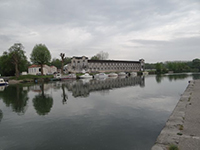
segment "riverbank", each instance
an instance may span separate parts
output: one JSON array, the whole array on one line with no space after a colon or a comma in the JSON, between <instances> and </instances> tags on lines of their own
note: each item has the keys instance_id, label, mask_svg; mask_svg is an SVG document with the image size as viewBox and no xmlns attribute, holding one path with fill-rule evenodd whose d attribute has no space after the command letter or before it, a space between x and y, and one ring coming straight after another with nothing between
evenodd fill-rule
<instances>
[{"instance_id":1,"label":"riverbank","mask_svg":"<svg viewBox=\"0 0 200 150\"><path fill-rule=\"evenodd\" d=\"M178 103L173 112L166 123L165 127L163 129L157 139L155 144L152 148L151 150L168 150L172 145L179 148L179 150L199 150L200 146L200 128L199 130L200 124L200 80L193 80L195 81L190 81L189 84L184 92L181 96L181 97Z\"/></svg>"}]
</instances>

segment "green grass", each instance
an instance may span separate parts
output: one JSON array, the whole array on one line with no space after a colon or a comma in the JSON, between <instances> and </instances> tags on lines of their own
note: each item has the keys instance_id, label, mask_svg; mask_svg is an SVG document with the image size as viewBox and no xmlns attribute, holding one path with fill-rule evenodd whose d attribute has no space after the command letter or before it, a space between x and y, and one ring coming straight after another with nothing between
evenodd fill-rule
<instances>
[{"instance_id":1,"label":"green grass","mask_svg":"<svg viewBox=\"0 0 200 150\"><path fill-rule=\"evenodd\" d=\"M169 146L169 150L179 150L178 146L173 144Z\"/></svg>"},{"instance_id":2,"label":"green grass","mask_svg":"<svg viewBox=\"0 0 200 150\"><path fill-rule=\"evenodd\" d=\"M44 76L40 75L23 75L19 76L19 78L13 77L9 79L19 80L23 80L36 79L40 79L53 78L53 75L42 75Z\"/></svg>"},{"instance_id":3,"label":"green grass","mask_svg":"<svg viewBox=\"0 0 200 150\"><path fill-rule=\"evenodd\" d=\"M184 126L183 128L183 125L179 125L179 130L183 130Z\"/></svg>"},{"instance_id":4,"label":"green grass","mask_svg":"<svg viewBox=\"0 0 200 150\"><path fill-rule=\"evenodd\" d=\"M182 135L183 135L183 134L179 132L179 133L176 134L180 136Z\"/></svg>"},{"instance_id":5,"label":"green grass","mask_svg":"<svg viewBox=\"0 0 200 150\"><path fill-rule=\"evenodd\" d=\"M191 98L190 96L188 99L188 103L191 99Z\"/></svg>"}]
</instances>

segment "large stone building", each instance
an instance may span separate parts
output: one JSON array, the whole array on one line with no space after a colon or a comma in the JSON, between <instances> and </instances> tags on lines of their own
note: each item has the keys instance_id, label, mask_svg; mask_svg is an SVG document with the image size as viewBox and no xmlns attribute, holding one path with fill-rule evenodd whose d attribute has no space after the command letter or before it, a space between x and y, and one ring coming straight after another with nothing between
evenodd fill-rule
<instances>
[{"instance_id":1,"label":"large stone building","mask_svg":"<svg viewBox=\"0 0 200 150\"><path fill-rule=\"evenodd\" d=\"M89 60L88 57L83 56L81 57L72 57L71 62L72 63L67 66L67 70L70 72L78 73L79 72L122 72L120 71L129 72L133 72L144 71L145 67L144 63L144 59L140 59L139 61L130 61L112 60Z\"/></svg>"}]
</instances>

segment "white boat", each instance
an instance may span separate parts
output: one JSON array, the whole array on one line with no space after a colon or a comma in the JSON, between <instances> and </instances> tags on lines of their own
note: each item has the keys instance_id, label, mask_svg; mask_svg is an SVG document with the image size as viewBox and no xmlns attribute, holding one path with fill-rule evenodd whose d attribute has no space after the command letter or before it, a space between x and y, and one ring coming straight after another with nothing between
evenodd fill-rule
<instances>
[{"instance_id":1,"label":"white boat","mask_svg":"<svg viewBox=\"0 0 200 150\"><path fill-rule=\"evenodd\" d=\"M104 73L100 73L99 76L99 78L107 78L108 76L108 75Z\"/></svg>"},{"instance_id":2,"label":"white boat","mask_svg":"<svg viewBox=\"0 0 200 150\"><path fill-rule=\"evenodd\" d=\"M131 71L130 76L137 76L137 72L132 72Z\"/></svg>"},{"instance_id":3,"label":"white boat","mask_svg":"<svg viewBox=\"0 0 200 150\"><path fill-rule=\"evenodd\" d=\"M61 75L62 74L58 73L53 76L57 79L61 79Z\"/></svg>"},{"instance_id":4,"label":"white boat","mask_svg":"<svg viewBox=\"0 0 200 150\"><path fill-rule=\"evenodd\" d=\"M146 75L150 74L147 72L143 72L142 75L146 76Z\"/></svg>"},{"instance_id":5,"label":"white boat","mask_svg":"<svg viewBox=\"0 0 200 150\"><path fill-rule=\"evenodd\" d=\"M76 79L76 74L67 74L69 75L63 76L61 78L62 80L67 79Z\"/></svg>"},{"instance_id":6,"label":"white boat","mask_svg":"<svg viewBox=\"0 0 200 150\"><path fill-rule=\"evenodd\" d=\"M95 79L99 78L99 74L95 74L94 77Z\"/></svg>"},{"instance_id":7,"label":"white boat","mask_svg":"<svg viewBox=\"0 0 200 150\"><path fill-rule=\"evenodd\" d=\"M117 77L119 75L115 73L111 73L107 75L109 76L107 77Z\"/></svg>"},{"instance_id":8,"label":"white boat","mask_svg":"<svg viewBox=\"0 0 200 150\"><path fill-rule=\"evenodd\" d=\"M85 74L80 76L81 79L85 79L92 78L94 77L92 76L87 73L85 73Z\"/></svg>"},{"instance_id":9,"label":"white boat","mask_svg":"<svg viewBox=\"0 0 200 150\"><path fill-rule=\"evenodd\" d=\"M0 86L7 85L8 85L8 82L5 82L3 78L0 78Z\"/></svg>"},{"instance_id":10,"label":"white boat","mask_svg":"<svg viewBox=\"0 0 200 150\"><path fill-rule=\"evenodd\" d=\"M118 76L124 76L128 75L124 72L120 72L119 74L118 72Z\"/></svg>"},{"instance_id":11,"label":"white boat","mask_svg":"<svg viewBox=\"0 0 200 150\"><path fill-rule=\"evenodd\" d=\"M99 79L103 79L108 77L108 75L104 73L98 73L100 74L96 74L94 77L94 78Z\"/></svg>"}]
</instances>

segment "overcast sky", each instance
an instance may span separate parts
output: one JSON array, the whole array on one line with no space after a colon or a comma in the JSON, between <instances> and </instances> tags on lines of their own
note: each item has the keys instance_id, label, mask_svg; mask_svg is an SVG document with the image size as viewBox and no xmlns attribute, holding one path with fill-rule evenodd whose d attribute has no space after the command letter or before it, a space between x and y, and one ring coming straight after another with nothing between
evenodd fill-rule
<instances>
[{"instance_id":1,"label":"overcast sky","mask_svg":"<svg viewBox=\"0 0 200 150\"><path fill-rule=\"evenodd\" d=\"M89 58L101 51L109 52L109 59L130 60L138 60L142 57L147 62L160 62L178 60L192 60L196 58L200 58L200 0L0 0L0 55L15 43L21 43L25 46L26 56L29 58L33 48L37 44L41 43L46 45L50 51L53 58L60 58L59 53L64 53L67 57L87 55Z\"/></svg>"}]
</instances>

